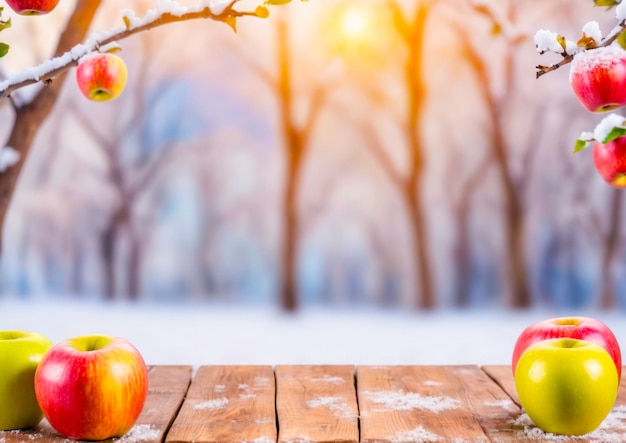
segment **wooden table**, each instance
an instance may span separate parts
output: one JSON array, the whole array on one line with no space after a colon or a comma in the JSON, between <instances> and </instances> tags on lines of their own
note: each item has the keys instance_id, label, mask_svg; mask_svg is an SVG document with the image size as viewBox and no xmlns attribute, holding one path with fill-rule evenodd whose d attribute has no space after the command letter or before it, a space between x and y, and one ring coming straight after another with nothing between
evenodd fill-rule
<instances>
[{"instance_id":1,"label":"wooden table","mask_svg":"<svg viewBox=\"0 0 626 443\"><path fill-rule=\"evenodd\" d=\"M501 442L552 441L555 437L541 433L520 410L510 367L503 366L319 366L201 366L192 378L191 366L154 366L149 369L150 383L149 394L142 414L134 428L125 436L114 441L126 443L147 442L297 443L334 442ZM623 381L615 408L599 430L583 438L565 440L595 442L626 441L626 390ZM44 420L38 428L28 431L0 432L0 443L29 442L70 442L54 432Z\"/></svg>"}]
</instances>

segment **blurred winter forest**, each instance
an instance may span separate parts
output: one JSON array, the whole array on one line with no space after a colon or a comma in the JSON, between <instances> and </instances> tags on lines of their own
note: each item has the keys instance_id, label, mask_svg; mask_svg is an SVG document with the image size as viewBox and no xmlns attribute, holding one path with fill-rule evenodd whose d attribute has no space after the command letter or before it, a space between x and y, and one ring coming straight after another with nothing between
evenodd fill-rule
<instances>
[{"instance_id":1,"label":"blurred winter forest","mask_svg":"<svg viewBox=\"0 0 626 443\"><path fill-rule=\"evenodd\" d=\"M0 297L78 297L103 299L204 300L273 305L292 310L305 305L396 307L417 309L500 306L512 309L535 306L615 308L626 305L626 281L623 218L625 194L606 185L595 173L590 151L573 155L573 142L581 131L592 129L601 117L587 113L570 92L567 67L535 80L535 65L558 60L535 53L532 37L539 28L550 28L576 40L584 23L595 18L606 33L615 25L613 13L592 6L592 0L495 0L489 9L467 0L312 0L271 9L271 18L240 20L237 34L223 24L211 21L187 22L150 31L121 42L130 74L128 88L118 100L104 104L86 102L70 77L50 117L40 129L11 206L4 232ZM5 74L48 59L72 1L65 0L54 15L29 19L14 17L13 28L2 36L14 46L0 66ZM140 16L155 2L106 0L91 28L94 32L122 24L120 10L130 7ZM11 107L4 102L0 108L0 133L5 138L13 119Z\"/></svg>"}]
</instances>

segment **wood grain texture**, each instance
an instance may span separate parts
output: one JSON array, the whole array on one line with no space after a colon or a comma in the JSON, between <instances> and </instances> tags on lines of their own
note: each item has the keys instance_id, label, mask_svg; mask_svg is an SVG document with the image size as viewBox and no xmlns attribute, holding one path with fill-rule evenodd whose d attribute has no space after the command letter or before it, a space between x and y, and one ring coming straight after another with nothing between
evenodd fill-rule
<instances>
[{"instance_id":1,"label":"wood grain texture","mask_svg":"<svg viewBox=\"0 0 626 443\"><path fill-rule=\"evenodd\" d=\"M361 420L361 442L373 442L456 441L487 442L489 441L471 410L465 402L466 392L453 367L415 366L362 366L357 369L357 389Z\"/></svg>"},{"instance_id":2,"label":"wood grain texture","mask_svg":"<svg viewBox=\"0 0 626 443\"><path fill-rule=\"evenodd\" d=\"M354 366L278 366L276 370L277 392L276 405L279 427L278 441L282 443L297 442L359 442L358 409L354 377Z\"/></svg>"},{"instance_id":3,"label":"wood grain texture","mask_svg":"<svg viewBox=\"0 0 626 443\"><path fill-rule=\"evenodd\" d=\"M158 443L162 442L168 429L178 412L190 382L192 366L156 366L149 368L149 390L143 410L134 427L124 437L108 440L120 443L132 443L136 442L149 443ZM0 443L20 443L36 441L42 443L68 443L73 441L58 434L45 419L37 427L31 430L21 431L0 432Z\"/></svg>"},{"instance_id":4,"label":"wood grain texture","mask_svg":"<svg viewBox=\"0 0 626 443\"><path fill-rule=\"evenodd\" d=\"M486 434L492 442L522 442L527 441L524 433L520 432L524 428L517 423L522 415L522 410L501 387L482 370L475 366L450 367L451 372L457 376L463 389L461 400L467 405L473 415L480 424Z\"/></svg>"},{"instance_id":5,"label":"wood grain texture","mask_svg":"<svg viewBox=\"0 0 626 443\"><path fill-rule=\"evenodd\" d=\"M517 405L521 406L518 394L516 389L511 366L507 365L491 365L482 367L483 371L499 385L513 400Z\"/></svg>"},{"instance_id":6,"label":"wood grain texture","mask_svg":"<svg viewBox=\"0 0 626 443\"><path fill-rule=\"evenodd\" d=\"M270 366L201 366L195 376L179 414L167 435L166 441L172 443L214 443L245 442L266 443L275 442L277 435L275 405L275 382L273 370Z\"/></svg>"}]
</instances>

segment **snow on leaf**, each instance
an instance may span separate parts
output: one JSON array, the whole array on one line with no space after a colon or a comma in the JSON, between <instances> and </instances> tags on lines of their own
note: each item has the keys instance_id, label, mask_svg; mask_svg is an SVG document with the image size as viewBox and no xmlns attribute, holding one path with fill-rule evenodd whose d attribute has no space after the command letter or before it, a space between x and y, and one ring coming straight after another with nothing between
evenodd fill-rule
<instances>
[{"instance_id":1,"label":"snow on leaf","mask_svg":"<svg viewBox=\"0 0 626 443\"><path fill-rule=\"evenodd\" d=\"M534 38L534 42L538 52L543 53L548 51L553 52L562 53L564 48L559 42L559 35L551 31L545 29L541 29L536 32Z\"/></svg>"},{"instance_id":2,"label":"snow on leaf","mask_svg":"<svg viewBox=\"0 0 626 443\"><path fill-rule=\"evenodd\" d=\"M582 31L583 35L583 39L589 39L593 40L597 45L602 39L602 34L599 23L596 21L590 21L584 25Z\"/></svg>"},{"instance_id":3,"label":"snow on leaf","mask_svg":"<svg viewBox=\"0 0 626 443\"><path fill-rule=\"evenodd\" d=\"M619 22L621 22L626 19L626 3L622 2L618 5L617 4L616 13L616 17ZM611 0L614 6L616 4L615 0Z\"/></svg>"},{"instance_id":4,"label":"snow on leaf","mask_svg":"<svg viewBox=\"0 0 626 443\"><path fill-rule=\"evenodd\" d=\"M603 143L607 143L612 140L620 136L615 137L616 133L613 131L617 128L626 128L626 119L622 116L618 114L610 114L601 121L595 128L593 134L593 138Z\"/></svg>"},{"instance_id":5,"label":"snow on leaf","mask_svg":"<svg viewBox=\"0 0 626 443\"><path fill-rule=\"evenodd\" d=\"M625 135L626 135L626 128L622 127L613 127L609 133L602 141L603 144L605 144L615 140Z\"/></svg>"}]
</instances>

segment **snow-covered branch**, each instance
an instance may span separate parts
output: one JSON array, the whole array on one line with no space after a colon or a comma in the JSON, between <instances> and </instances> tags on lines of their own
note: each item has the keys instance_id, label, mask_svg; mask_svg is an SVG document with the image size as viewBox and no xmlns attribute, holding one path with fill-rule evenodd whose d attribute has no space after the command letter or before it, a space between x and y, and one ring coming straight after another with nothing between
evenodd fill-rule
<instances>
[{"instance_id":1,"label":"snow-covered branch","mask_svg":"<svg viewBox=\"0 0 626 443\"><path fill-rule=\"evenodd\" d=\"M587 23L582 30L582 37L577 41L571 41L556 33L546 30L539 30L535 35L535 44L538 51L542 54L546 52L554 52L563 56L563 59L556 63L551 65L538 65L536 76L538 78L546 74L572 62L576 53L587 50L593 50L612 45L626 30L626 2L620 2L616 8L616 16L618 23L604 39L602 36L599 27L596 21Z\"/></svg>"},{"instance_id":2,"label":"snow-covered branch","mask_svg":"<svg viewBox=\"0 0 626 443\"><path fill-rule=\"evenodd\" d=\"M156 8L149 10L143 18L138 18L132 10L124 10L122 16L125 26L111 29L91 35L85 42L75 46L65 53L36 66L22 70L0 82L0 97L7 97L15 90L40 82L46 84L54 80L54 78L77 65L82 57L106 47L135 34L168 24L197 19L210 19L223 22L234 28L238 17L248 16L267 17L267 10L264 6L260 6L254 11L238 11L233 8L237 0L199 0L199 4L193 7L185 7L172 0L158 0Z\"/></svg>"}]
</instances>

